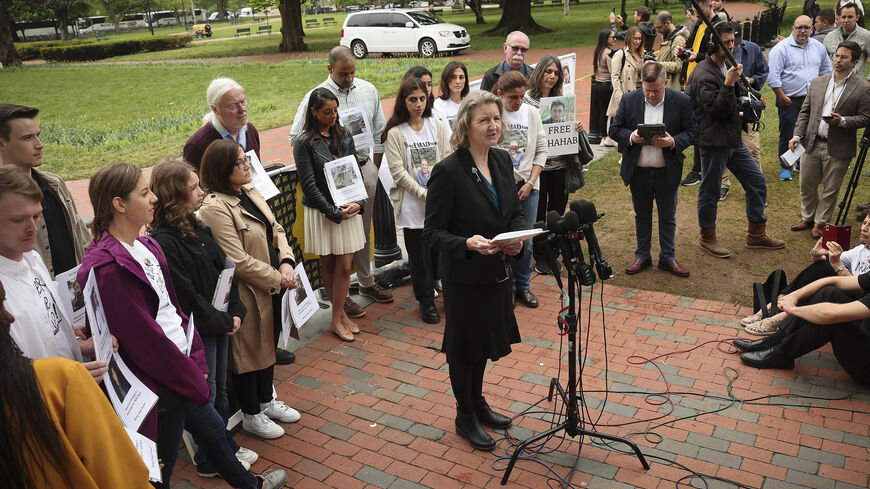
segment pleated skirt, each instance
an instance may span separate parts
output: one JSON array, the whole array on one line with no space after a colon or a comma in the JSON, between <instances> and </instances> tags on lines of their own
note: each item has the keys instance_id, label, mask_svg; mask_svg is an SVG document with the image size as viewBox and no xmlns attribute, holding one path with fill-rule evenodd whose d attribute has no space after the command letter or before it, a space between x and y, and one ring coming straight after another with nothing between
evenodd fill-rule
<instances>
[{"instance_id":1,"label":"pleated skirt","mask_svg":"<svg viewBox=\"0 0 870 489\"><path fill-rule=\"evenodd\" d=\"M323 256L328 255L339 255L353 253L364 247L365 243L365 236L362 218L359 214L338 224L328 219L319 211L304 205L304 252Z\"/></svg>"}]
</instances>

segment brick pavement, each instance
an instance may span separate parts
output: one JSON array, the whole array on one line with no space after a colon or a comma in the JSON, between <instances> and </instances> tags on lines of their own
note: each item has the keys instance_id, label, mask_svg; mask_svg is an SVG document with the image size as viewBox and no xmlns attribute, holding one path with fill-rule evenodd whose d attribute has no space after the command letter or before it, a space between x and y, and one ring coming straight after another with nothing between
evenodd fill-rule
<instances>
[{"instance_id":1,"label":"brick pavement","mask_svg":"<svg viewBox=\"0 0 870 489\"><path fill-rule=\"evenodd\" d=\"M552 439L537 458L543 463L520 461L511 476L509 487L546 488L551 473L566 476L582 450L572 482L575 487L616 488L670 488L689 473L667 462L673 461L705 474L736 480L751 488L868 488L870 464L870 395L863 393L850 400L779 399L754 403L727 400L729 383L736 399L748 399L769 394L841 397L861 390L838 366L829 347L803 357L793 371L762 371L742 365L721 341L739 334L739 317L751 311L736 305L608 285L583 298L582 349L588 352L582 377L588 414L602 432L631 437L650 456L651 470L644 471L636 459L585 439L581 449L577 439ZM409 488L498 487L509 442L501 440L496 453L475 452L453 431L454 405L440 343L444 325L428 325L419 321L409 285L397 288L395 304L371 304L360 322L363 332L354 343L343 343L327 332L297 350L296 364L276 367L276 387L280 398L304 413L301 422L285 426L289 436L267 442L239 433L236 440L262 454L254 470L280 466L289 472L289 488ZM490 365L483 390L493 407L518 416L510 433L521 440L550 427L551 415L538 414L520 415L534 404L539 412L555 408L545 399L551 377L568 375L557 359L565 349L554 325L558 294L552 278L537 275L532 282L542 306L533 310L518 306L516 311L523 340L509 356ZM227 487L223 482L199 478L190 464L183 462L176 468L175 489ZM662 397L644 398L644 394L669 390L672 404L661 405ZM697 347L694 351L657 358L655 365L643 362L637 355L651 358ZM719 409L723 410L694 419L679 419ZM730 487L710 481L710 487ZM591 301L592 315L585 312Z\"/></svg>"}]
</instances>

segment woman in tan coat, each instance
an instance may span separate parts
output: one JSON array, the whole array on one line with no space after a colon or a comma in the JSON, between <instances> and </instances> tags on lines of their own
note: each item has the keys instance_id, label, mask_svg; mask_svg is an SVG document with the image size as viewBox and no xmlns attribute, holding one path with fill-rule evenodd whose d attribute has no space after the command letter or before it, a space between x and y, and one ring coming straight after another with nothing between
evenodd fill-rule
<instances>
[{"instance_id":1,"label":"woman in tan coat","mask_svg":"<svg viewBox=\"0 0 870 489\"><path fill-rule=\"evenodd\" d=\"M295 422L300 418L299 412L272 398L272 383L275 360L276 336L274 331L280 331L280 300L284 289L297 287L294 271L294 257L282 226L277 222L268 205L258 191L250 184L252 177L251 168L240 145L231 140L218 140L211 143L204 153L201 164L201 180L208 193L200 210L200 217L204 224L211 228L214 238L224 253L235 265L235 278L241 300L247 309L247 313L238 332L231 338L230 359L234 390L243 414L243 429L263 438L277 438L285 434L284 429L272 421Z\"/></svg>"},{"instance_id":2,"label":"woman in tan coat","mask_svg":"<svg viewBox=\"0 0 870 489\"><path fill-rule=\"evenodd\" d=\"M607 116L612 118L616 115L622 95L641 86L641 78L640 74L643 64L643 33L635 26L631 26L626 33L624 49L616 51L611 60L611 81L613 90L607 110Z\"/></svg>"}]
</instances>

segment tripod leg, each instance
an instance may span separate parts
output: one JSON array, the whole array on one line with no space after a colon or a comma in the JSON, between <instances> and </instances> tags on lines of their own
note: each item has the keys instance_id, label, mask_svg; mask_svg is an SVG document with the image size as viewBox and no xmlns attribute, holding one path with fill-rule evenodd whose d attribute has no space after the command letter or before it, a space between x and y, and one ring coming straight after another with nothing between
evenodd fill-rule
<instances>
[{"instance_id":1,"label":"tripod leg","mask_svg":"<svg viewBox=\"0 0 870 489\"><path fill-rule=\"evenodd\" d=\"M564 423L560 425L526 440L517 447L512 455L501 481L501 485L506 485L513 467L521 453L524 451L527 446L539 440L547 437L559 431L567 429L568 423Z\"/></svg>"},{"instance_id":2,"label":"tripod leg","mask_svg":"<svg viewBox=\"0 0 870 489\"><path fill-rule=\"evenodd\" d=\"M855 162L850 180L844 193L843 198L839 205L839 209L835 224L838 225L844 225L849 208L860 178L862 170L870 145L870 134L868 134L870 127L866 127L859 144L860 150Z\"/></svg>"},{"instance_id":3,"label":"tripod leg","mask_svg":"<svg viewBox=\"0 0 870 489\"><path fill-rule=\"evenodd\" d=\"M618 436L605 434L593 431L583 429L579 429L577 433L581 434L626 444L631 448L642 465L644 469L648 470L651 468L637 445L629 440Z\"/></svg>"}]
</instances>

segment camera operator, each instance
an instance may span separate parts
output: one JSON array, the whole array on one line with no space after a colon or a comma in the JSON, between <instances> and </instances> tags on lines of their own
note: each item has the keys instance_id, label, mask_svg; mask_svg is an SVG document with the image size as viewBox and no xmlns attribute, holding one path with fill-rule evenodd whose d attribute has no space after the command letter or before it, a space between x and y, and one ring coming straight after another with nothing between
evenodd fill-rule
<instances>
[{"instance_id":1,"label":"camera operator","mask_svg":"<svg viewBox=\"0 0 870 489\"><path fill-rule=\"evenodd\" d=\"M686 87L686 93L693 99L695 116L699 129L697 144L700 151L703 178L700 186L698 198L698 217L701 235L700 246L706 251L719 258L731 257L732 252L716 241L716 221L722 171L727 167L740 182L746 192L746 207L748 222L747 248L780 249L785 246L784 241L771 238L766 235L767 216L763 213L767 190L765 178L741 138L741 131L745 123L741 115L738 100L742 87L735 86L742 75L742 65L733 66L727 70L725 65L727 57L722 45L716 42L715 47L697 67ZM725 48L731 50L735 42L734 27L729 23L720 23L715 28Z\"/></svg>"},{"instance_id":2,"label":"camera operator","mask_svg":"<svg viewBox=\"0 0 870 489\"><path fill-rule=\"evenodd\" d=\"M705 59L710 42L710 34L707 30L707 24L703 22L702 17L708 19L713 26L717 25L721 19L715 15L712 9L712 0L699 0L698 4L701 10L686 9L687 18L693 19L691 30L685 45L674 51L683 62L680 81L684 86L698 63ZM698 147L696 146L694 152L693 168L680 184L684 186L698 185L701 179L701 167Z\"/></svg>"}]
</instances>

